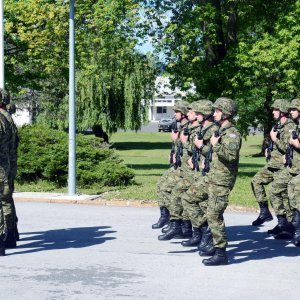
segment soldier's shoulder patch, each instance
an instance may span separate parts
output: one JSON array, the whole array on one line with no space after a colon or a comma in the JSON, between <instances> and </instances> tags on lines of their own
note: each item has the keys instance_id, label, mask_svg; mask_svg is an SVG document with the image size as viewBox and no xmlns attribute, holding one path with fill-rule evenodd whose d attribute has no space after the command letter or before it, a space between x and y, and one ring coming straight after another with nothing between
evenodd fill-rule
<instances>
[{"instance_id":1,"label":"soldier's shoulder patch","mask_svg":"<svg viewBox=\"0 0 300 300\"><path fill-rule=\"evenodd\" d=\"M229 143L229 148L230 150L234 150L237 149L238 145L235 143Z\"/></svg>"}]
</instances>

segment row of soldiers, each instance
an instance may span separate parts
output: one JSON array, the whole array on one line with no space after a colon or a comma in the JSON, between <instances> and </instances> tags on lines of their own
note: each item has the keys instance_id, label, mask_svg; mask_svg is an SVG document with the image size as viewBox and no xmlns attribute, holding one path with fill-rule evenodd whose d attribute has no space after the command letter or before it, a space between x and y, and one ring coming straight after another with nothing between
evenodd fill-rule
<instances>
[{"instance_id":1,"label":"row of soldiers","mask_svg":"<svg viewBox=\"0 0 300 300\"><path fill-rule=\"evenodd\" d=\"M221 97L213 103L207 100L200 100L189 104L184 101L178 101L174 109L175 122L171 133L172 147L170 158L170 167L160 179L157 185L158 200L160 208L160 217L157 223L152 225L153 229L163 228L158 240L170 240L174 238L189 238L181 242L182 246L189 247L198 247L200 256L209 258L202 260L203 264L207 266L228 264L226 249L228 243L225 228L223 214L228 204L228 196L234 185L238 173L239 153L241 146L241 136L234 124L233 119L237 112L236 104L232 99ZM296 246L300 246L300 174L300 155L299 128L296 124L300 117L300 100L296 99L291 102L279 99L273 103L273 115L277 123L270 133L271 141L266 149L267 165L255 175L252 181L253 190L260 206L260 214L252 225L257 226L273 219L268 207L268 203L264 186L273 181L270 191L271 202L278 219L278 225L267 233L273 234L275 238L293 238L293 242ZM289 119L289 112L292 119Z\"/></svg>"},{"instance_id":2,"label":"row of soldiers","mask_svg":"<svg viewBox=\"0 0 300 300\"><path fill-rule=\"evenodd\" d=\"M16 211L13 199L14 181L17 171L17 158L18 136L17 128L11 116L15 111L15 107L12 103L7 105L7 98L1 89L0 94L0 168L0 256L4 256L6 248L16 248L16 241L19 240L19 235L17 227L17 218Z\"/></svg>"}]
</instances>

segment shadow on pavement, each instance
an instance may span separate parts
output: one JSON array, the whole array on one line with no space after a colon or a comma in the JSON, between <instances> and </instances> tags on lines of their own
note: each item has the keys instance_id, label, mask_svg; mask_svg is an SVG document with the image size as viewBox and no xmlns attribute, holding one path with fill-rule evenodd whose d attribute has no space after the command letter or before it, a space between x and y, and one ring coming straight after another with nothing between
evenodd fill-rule
<instances>
[{"instance_id":1,"label":"shadow on pavement","mask_svg":"<svg viewBox=\"0 0 300 300\"><path fill-rule=\"evenodd\" d=\"M258 231L256 228L250 225L245 225L241 226L230 226L226 228L229 243L228 250L228 254L231 264L236 264L246 262L246 261L267 259L275 257L295 257L299 256L300 252L300 248L293 245L290 240L277 240L272 237L265 232Z\"/></svg>"},{"instance_id":2,"label":"shadow on pavement","mask_svg":"<svg viewBox=\"0 0 300 300\"><path fill-rule=\"evenodd\" d=\"M22 250L12 253L7 253L7 255L11 255L29 253L37 252L41 251L62 249L75 248L82 248L101 244L106 241L116 239L115 237L105 237L105 235L116 232L117 231L108 230L110 226L96 226L94 227L88 227L70 228L58 229L46 231L21 233L21 240L22 244L18 245L16 250ZM24 244L22 243L27 242Z\"/></svg>"},{"instance_id":3,"label":"shadow on pavement","mask_svg":"<svg viewBox=\"0 0 300 300\"><path fill-rule=\"evenodd\" d=\"M237 226L229 226L225 228L228 236L229 245L227 249L228 256L231 264L237 264L247 262L247 261L269 259L275 257L296 257L300 255L300 248L293 245L290 240L277 240L273 238L273 236L267 234L267 230L264 232L258 230L258 227L254 227L250 225L241 225ZM172 244L177 244L181 248L176 251L169 251L168 253L178 254L180 253L185 254L199 252L196 247L187 248L180 246L181 240L176 241L175 239L169 242Z\"/></svg>"}]
</instances>

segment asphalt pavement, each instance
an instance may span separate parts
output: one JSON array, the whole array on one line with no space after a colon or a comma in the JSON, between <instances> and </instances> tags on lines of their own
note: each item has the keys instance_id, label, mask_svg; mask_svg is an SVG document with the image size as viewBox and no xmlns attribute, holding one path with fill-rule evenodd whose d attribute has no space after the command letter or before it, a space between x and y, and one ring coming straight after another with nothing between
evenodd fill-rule
<instances>
[{"instance_id":1,"label":"asphalt pavement","mask_svg":"<svg viewBox=\"0 0 300 300\"><path fill-rule=\"evenodd\" d=\"M162 242L157 240L158 230L151 230L151 224L158 218L158 208L136 207L111 207L100 205L16 202L16 206L19 218L20 240L16 249L7 250L7 255L0 258L0 273L1 299L173 299L290 299L299 299L300 249L285 241L279 241L267 236L266 231L276 225L274 220L259 228L249 225L257 215L253 213L226 213L225 217L229 239L228 253L230 261L228 266L204 267L196 250L184 248L180 245L180 240Z\"/></svg>"}]
</instances>

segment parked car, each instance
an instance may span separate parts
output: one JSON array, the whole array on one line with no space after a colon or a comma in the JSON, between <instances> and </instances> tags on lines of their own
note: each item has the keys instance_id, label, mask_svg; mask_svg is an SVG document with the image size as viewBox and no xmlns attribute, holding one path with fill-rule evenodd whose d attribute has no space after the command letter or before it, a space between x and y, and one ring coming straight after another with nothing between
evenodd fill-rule
<instances>
[{"instance_id":1,"label":"parked car","mask_svg":"<svg viewBox=\"0 0 300 300\"><path fill-rule=\"evenodd\" d=\"M161 119L158 124L158 130L159 132L164 131L169 131L169 132L171 131L171 127L173 122L173 119L169 118L163 118L165 119Z\"/></svg>"}]
</instances>

